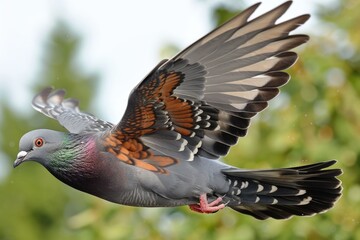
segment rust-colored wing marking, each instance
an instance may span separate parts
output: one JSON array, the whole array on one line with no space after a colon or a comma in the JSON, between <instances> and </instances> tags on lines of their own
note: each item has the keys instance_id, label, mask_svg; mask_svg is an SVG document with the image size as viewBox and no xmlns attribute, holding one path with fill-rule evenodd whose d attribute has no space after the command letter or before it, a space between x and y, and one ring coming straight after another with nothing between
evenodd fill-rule
<instances>
[{"instance_id":1,"label":"rust-colored wing marking","mask_svg":"<svg viewBox=\"0 0 360 240\"><path fill-rule=\"evenodd\" d=\"M195 129L200 128L197 126L198 112L198 107L194 106L194 102L182 99L173 95L174 90L183 82L184 74L179 71L169 71L165 70L159 70L148 76L134 91L130 96L128 106L125 115L118 125L112 129L105 142L106 149L120 160L126 163L151 171L162 173L166 173L165 168L174 164L179 160L187 160L192 159L194 147L184 138L190 138L195 136Z\"/></svg>"},{"instance_id":2,"label":"rust-colored wing marking","mask_svg":"<svg viewBox=\"0 0 360 240\"><path fill-rule=\"evenodd\" d=\"M133 94L130 97L128 107L124 117L117 126L114 135L118 130L128 138L137 138L147 134L151 134L160 129L165 129L172 130L172 127L177 132L185 136L190 136L192 132L191 129L195 127L194 110L193 102L184 100L172 95L175 88L180 85L184 75L179 72L169 72L163 71L162 73L154 74L152 78L140 84Z\"/></svg>"},{"instance_id":3,"label":"rust-colored wing marking","mask_svg":"<svg viewBox=\"0 0 360 240\"><path fill-rule=\"evenodd\" d=\"M191 104L193 102L183 100L183 99L172 96L173 91L181 82L182 77L179 73L171 72L167 74L163 73L159 76L160 84L158 90L159 94L160 92L159 99L166 104L164 109L168 114L173 126L174 130L184 136L189 136L193 133L191 129L195 129L196 122L194 118L195 113L194 108Z\"/></svg>"},{"instance_id":4,"label":"rust-colored wing marking","mask_svg":"<svg viewBox=\"0 0 360 240\"><path fill-rule=\"evenodd\" d=\"M185 140L179 141L180 135L189 136L192 134L191 128L194 128L195 122L193 118L193 108L189 102L180 99L172 95L175 88L180 85L184 76L179 72L171 71L173 72L160 71L150 76L141 83L135 90L130 97L128 106L124 117L118 125L114 128L106 139L105 144L107 151L113 154L120 160L128 164L133 165L151 171L161 173L167 173L165 168L178 162L171 153L177 153L183 151ZM153 149L141 140L142 136L158 135L159 142L164 141L160 132L171 138L166 141L170 141L181 142L178 144L161 145L165 148L170 152L162 151L155 147ZM155 155L153 150L156 152L161 152L165 155ZM172 135L165 132L177 132Z\"/></svg>"},{"instance_id":5,"label":"rust-colored wing marking","mask_svg":"<svg viewBox=\"0 0 360 240\"><path fill-rule=\"evenodd\" d=\"M142 168L146 170L163 174L167 174L168 173L165 168L177 163L176 159L166 156L154 155L150 149L142 144L139 140L135 139L131 139L123 141L119 140L122 138L120 136L114 137L114 135L109 135L106 139L104 143L107 151L115 155L119 160L131 165ZM123 140L128 137L122 136Z\"/></svg>"}]
</instances>

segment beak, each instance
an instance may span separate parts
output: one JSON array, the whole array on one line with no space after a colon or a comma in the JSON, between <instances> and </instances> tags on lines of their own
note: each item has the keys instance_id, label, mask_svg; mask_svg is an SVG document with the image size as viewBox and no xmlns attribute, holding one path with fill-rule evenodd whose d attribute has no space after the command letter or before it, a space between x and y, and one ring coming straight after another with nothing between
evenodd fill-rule
<instances>
[{"instance_id":1,"label":"beak","mask_svg":"<svg viewBox=\"0 0 360 240\"><path fill-rule=\"evenodd\" d=\"M17 158L14 163L13 166L15 168L23 162L25 161L25 158L28 153L29 152L24 151L20 151L17 156Z\"/></svg>"}]
</instances>

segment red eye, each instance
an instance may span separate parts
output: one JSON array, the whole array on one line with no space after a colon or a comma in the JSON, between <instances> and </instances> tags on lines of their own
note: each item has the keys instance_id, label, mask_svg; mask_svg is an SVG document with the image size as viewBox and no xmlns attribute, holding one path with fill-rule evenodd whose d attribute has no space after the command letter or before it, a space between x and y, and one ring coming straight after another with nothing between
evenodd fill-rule
<instances>
[{"instance_id":1,"label":"red eye","mask_svg":"<svg viewBox=\"0 0 360 240\"><path fill-rule=\"evenodd\" d=\"M39 138L35 139L34 143L36 147L42 147L44 143L44 140L42 138Z\"/></svg>"}]
</instances>

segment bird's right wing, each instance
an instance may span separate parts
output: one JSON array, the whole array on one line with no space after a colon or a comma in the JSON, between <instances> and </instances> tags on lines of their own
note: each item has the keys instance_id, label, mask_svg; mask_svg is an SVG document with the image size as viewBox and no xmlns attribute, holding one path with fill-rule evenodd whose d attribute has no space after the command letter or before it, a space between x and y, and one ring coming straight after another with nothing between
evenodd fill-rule
<instances>
[{"instance_id":1,"label":"bird's right wing","mask_svg":"<svg viewBox=\"0 0 360 240\"><path fill-rule=\"evenodd\" d=\"M289 75L283 71L291 66L297 60L297 54L289 50L304 43L310 38L306 35L296 34L290 35L291 32L309 19L309 15L305 14L283 22L276 23L291 5L289 1L256 18L249 19L259 4L250 7L228 22L211 32L182 51L172 59L160 62L148 76L134 89L129 98L127 109L122 119L111 131L105 142L106 147L122 161L136 166L153 156L157 154L169 157L165 162L163 158L154 160L151 164L162 168L175 164L174 158L178 161L192 161L197 156L216 159L227 154L231 146L237 143L238 138L244 136L250 123L250 119L267 106L269 101L277 95L280 87L289 80Z\"/></svg>"},{"instance_id":2,"label":"bird's right wing","mask_svg":"<svg viewBox=\"0 0 360 240\"><path fill-rule=\"evenodd\" d=\"M47 116L56 120L70 132L72 133L104 131L108 129L111 129L114 125L111 123L101 120L90 114L81 112L78 107L79 103L77 99L64 99L65 90L59 89L53 91L53 88L49 87L44 89L33 98L32 103L33 108Z\"/></svg>"}]
</instances>

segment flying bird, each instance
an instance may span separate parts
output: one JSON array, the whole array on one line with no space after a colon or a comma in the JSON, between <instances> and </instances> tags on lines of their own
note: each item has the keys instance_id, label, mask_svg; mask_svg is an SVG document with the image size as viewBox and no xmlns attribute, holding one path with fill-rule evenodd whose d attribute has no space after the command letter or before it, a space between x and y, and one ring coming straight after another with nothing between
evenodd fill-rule
<instances>
[{"instance_id":1,"label":"flying bird","mask_svg":"<svg viewBox=\"0 0 360 240\"><path fill-rule=\"evenodd\" d=\"M227 207L259 219L273 218L284 219L296 215L301 216L317 214L330 209L341 195L341 182L336 178L342 173L340 169L329 169L336 161L329 161L298 167L264 170L243 169L223 163L218 159L227 154L231 146L235 145L240 137L245 137L251 118L268 106L268 102L279 93L279 87L288 82L290 76L282 71L293 65L297 59L297 54L292 49L308 41L308 35L290 33L308 20L310 16L306 14L281 22L277 21L288 9L292 2L288 1L257 17L251 17L260 4L253 5L226 23L212 31L169 60L163 60L138 84L130 94L126 111L120 122L115 125L79 110L77 99L64 99L65 91L46 88L34 97L32 104L34 109L59 122L68 132L39 129L28 132L20 139L18 155L13 167L28 161L38 162L59 180L76 189L115 203L141 207L171 207L187 205L195 212L213 213Z\"/></svg>"}]
</instances>

